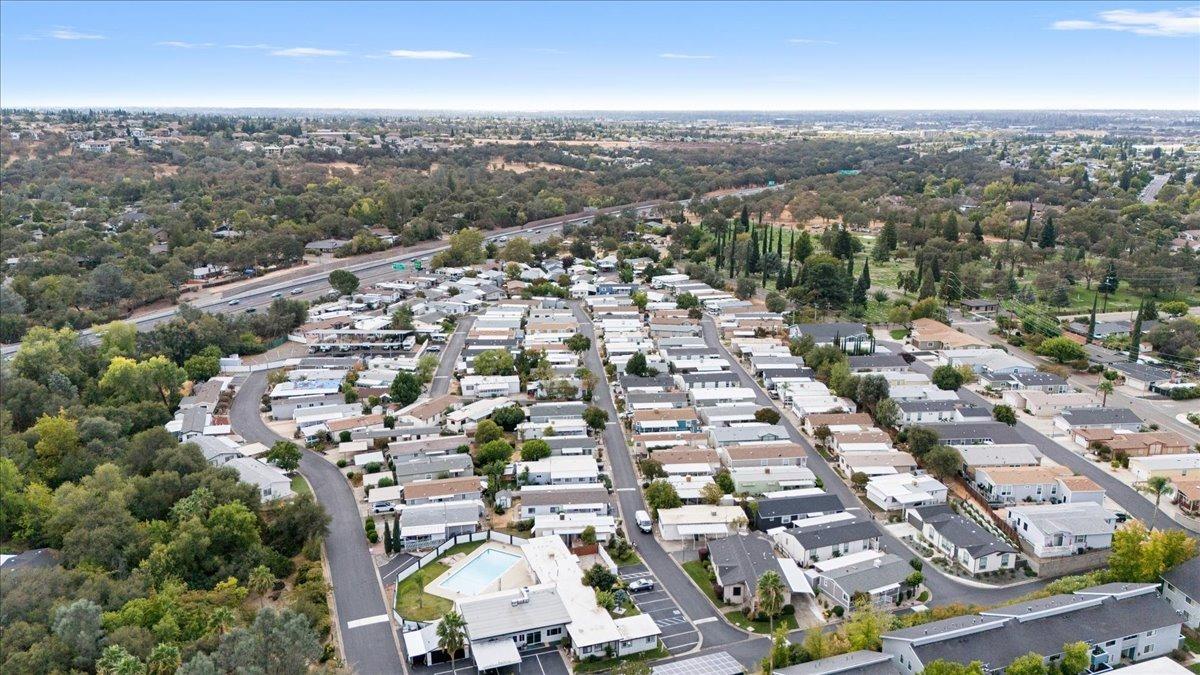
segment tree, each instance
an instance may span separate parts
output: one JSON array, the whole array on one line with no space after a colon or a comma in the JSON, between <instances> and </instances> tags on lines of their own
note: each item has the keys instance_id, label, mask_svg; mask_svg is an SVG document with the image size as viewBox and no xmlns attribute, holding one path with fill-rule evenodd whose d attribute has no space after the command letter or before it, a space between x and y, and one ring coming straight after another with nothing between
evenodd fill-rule
<instances>
[{"instance_id":1,"label":"tree","mask_svg":"<svg viewBox=\"0 0 1200 675\"><path fill-rule=\"evenodd\" d=\"M572 352L581 353L590 349L591 345L591 339L585 335L579 333L575 333L564 342Z\"/></svg>"},{"instance_id":2,"label":"tree","mask_svg":"<svg viewBox=\"0 0 1200 675\"><path fill-rule=\"evenodd\" d=\"M1058 670L1060 675L1081 675L1089 670L1091 664L1089 644L1080 641L1079 642L1067 643L1063 645L1063 654L1058 663Z\"/></svg>"},{"instance_id":3,"label":"tree","mask_svg":"<svg viewBox=\"0 0 1200 675\"><path fill-rule=\"evenodd\" d=\"M1139 521L1134 521L1114 532L1112 543L1112 551L1107 565L1114 581L1129 582L1157 582L1163 574L1196 555L1197 543L1182 530L1172 529L1150 531Z\"/></svg>"},{"instance_id":4,"label":"tree","mask_svg":"<svg viewBox=\"0 0 1200 675\"><path fill-rule=\"evenodd\" d=\"M700 492L700 499L703 504L716 505L720 503L725 494L720 486L713 481L704 485Z\"/></svg>"},{"instance_id":5,"label":"tree","mask_svg":"<svg viewBox=\"0 0 1200 675\"><path fill-rule=\"evenodd\" d=\"M765 302L767 310L774 313L781 313L785 311L788 303L785 297L777 291L771 291L767 293Z\"/></svg>"},{"instance_id":6,"label":"tree","mask_svg":"<svg viewBox=\"0 0 1200 675\"><path fill-rule=\"evenodd\" d=\"M1102 377L1097 386L1097 391L1102 394L1102 407L1105 407L1107 402L1107 398L1114 390L1114 384L1109 380Z\"/></svg>"},{"instance_id":7,"label":"tree","mask_svg":"<svg viewBox=\"0 0 1200 675\"><path fill-rule=\"evenodd\" d=\"M1035 350L1036 353L1051 358L1059 363L1067 363L1086 358L1086 354L1082 346L1076 342L1064 336L1045 339Z\"/></svg>"},{"instance_id":8,"label":"tree","mask_svg":"<svg viewBox=\"0 0 1200 675\"><path fill-rule=\"evenodd\" d=\"M646 293L639 290L631 294L630 298L633 303L640 311L644 311L649 301L649 299Z\"/></svg>"},{"instance_id":9,"label":"tree","mask_svg":"<svg viewBox=\"0 0 1200 675\"><path fill-rule=\"evenodd\" d=\"M882 635L893 628L895 617L869 601L861 605L854 607L851 617L846 623L843 629L851 650L863 650L878 651L882 645Z\"/></svg>"},{"instance_id":10,"label":"tree","mask_svg":"<svg viewBox=\"0 0 1200 675\"><path fill-rule=\"evenodd\" d=\"M1017 422L1017 417L1015 411L1011 406L1004 404L1000 404L993 407L993 420L1001 422L1009 426L1015 426Z\"/></svg>"},{"instance_id":11,"label":"tree","mask_svg":"<svg viewBox=\"0 0 1200 675\"><path fill-rule=\"evenodd\" d=\"M1171 486L1169 478L1162 476L1150 476L1139 489L1139 490L1153 496L1155 508L1149 530L1153 533L1158 515L1161 499L1165 495L1171 495L1175 489Z\"/></svg>"},{"instance_id":12,"label":"tree","mask_svg":"<svg viewBox=\"0 0 1200 675\"><path fill-rule=\"evenodd\" d=\"M1047 214L1039 239L1039 248L1044 249L1054 249L1057 236L1055 227L1053 221L1053 215Z\"/></svg>"},{"instance_id":13,"label":"tree","mask_svg":"<svg viewBox=\"0 0 1200 675\"><path fill-rule=\"evenodd\" d=\"M507 441L501 440L494 440L480 446L476 456L476 466L485 466L498 462L508 463L512 457L514 449Z\"/></svg>"},{"instance_id":14,"label":"tree","mask_svg":"<svg viewBox=\"0 0 1200 675\"><path fill-rule=\"evenodd\" d=\"M675 297L677 308L687 310L699 308L700 304L698 298L693 294L689 292L683 292Z\"/></svg>"},{"instance_id":15,"label":"tree","mask_svg":"<svg viewBox=\"0 0 1200 675\"><path fill-rule=\"evenodd\" d=\"M866 375L859 378L853 398L859 403L869 408L873 408L880 402L889 396L890 386L887 379L881 375Z\"/></svg>"},{"instance_id":16,"label":"tree","mask_svg":"<svg viewBox=\"0 0 1200 675\"><path fill-rule=\"evenodd\" d=\"M748 300L753 297L758 287L757 283L754 278L744 277L738 279L735 288L735 296L741 300Z\"/></svg>"},{"instance_id":17,"label":"tree","mask_svg":"<svg viewBox=\"0 0 1200 675\"><path fill-rule=\"evenodd\" d=\"M593 430L598 432L604 429L609 420L609 414L603 409L594 405L590 405L584 411L582 416L588 427Z\"/></svg>"},{"instance_id":18,"label":"tree","mask_svg":"<svg viewBox=\"0 0 1200 675\"><path fill-rule=\"evenodd\" d=\"M273 588L276 582L275 576L266 565L260 565L251 570L247 583L247 587L251 592L259 597L260 603L260 608L265 606L267 595Z\"/></svg>"},{"instance_id":19,"label":"tree","mask_svg":"<svg viewBox=\"0 0 1200 675\"><path fill-rule=\"evenodd\" d=\"M933 449L938 443L939 437L936 431L925 427L912 426L906 430L906 436L909 452L915 457L920 458Z\"/></svg>"},{"instance_id":20,"label":"tree","mask_svg":"<svg viewBox=\"0 0 1200 675\"><path fill-rule=\"evenodd\" d=\"M1132 364L1138 361L1143 331L1142 311L1144 308L1144 301L1139 307L1139 311L1135 319L1131 334L1130 343L1129 360Z\"/></svg>"},{"instance_id":21,"label":"tree","mask_svg":"<svg viewBox=\"0 0 1200 675\"><path fill-rule=\"evenodd\" d=\"M153 648L147 660L146 669L147 675L174 675L182 664L180 649L175 645L160 643Z\"/></svg>"},{"instance_id":22,"label":"tree","mask_svg":"<svg viewBox=\"0 0 1200 675\"><path fill-rule=\"evenodd\" d=\"M939 389L951 391L956 390L963 385L963 378L961 373L957 369L950 365L944 365L936 368L932 374L931 380Z\"/></svg>"},{"instance_id":23,"label":"tree","mask_svg":"<svg viewBox=\"0 0 1200 675\"><path fill-rule=\"evenodd\" d=\"M922 465L933 475L943 481L955 475L962 466L963 460L959 452L950 446L938 445L922 456Z\"/></svg>"},{"instance_id":24,"label":"tree","mask_svg":"<svg viewBox=\"0 0 1200 675\"><path fill-rule=\"evenodd\" d=\"M888 427L895 428L900 421L901 417L901 412L897 402L889 398L885 398L876 405L875 412L875 419L877 423L884 427Z\"/></svg>"},{"instance_id":25,"label":"tree","mask_svg":"<svg viewBox=\"0 0 1200 675\"><path fill-rule=\"evenodd\" d=\"M586 570L583 576L583 584L601 591L609 591L616 585L618 578L613 572L603 565L596 563L590 568Z\"/></svg>"},{"instance_id":26,"label":"tree","mask_svg":"<svg viewBox=\"0 0 1200 675\"><path fill-rule=\"evenodd\" d=\"M475 374L484 376L503 375L515 374L513 357L507 349L494 349L481 352L472 360L472 368Z\"/></svg>"},{"instance_id":27,"label":"tree","mask_svg":"<svg viewBox=\"0 0 1200 675\"><path fill-rule=\"evenodd\" d=\"M419 378L412 373L404 372L400 372L394 379L389 390L392 401L401 407L405 407L412 404L419 398L422 388L422 384Z\"/></svg>"},{"instance_id":28,"label":"tree","mask_svg":"<svg viewBox=\"0 0 1200 675\"><path fill-rule=\"evenodd\" d=\"M870 476L863 472L854 472L851 476L851 483L855 489L861 490L865 489L870 480Z\"/></svg>"},{"instance_id":29,"label":"tree","mask_svg":"<svg viewBox=\"0 0 1200 675\"><path fill-rule=\"evenodd\" d=\"M922 675L985 675L981 661L976 660L966 665L959 663L938 659L926 665L925 669L922 671Z\"/></svg>"},{"instance_id":30,"label":"tree","mask_svg":"<svg viewBox=\"0 0 1200 675\"><path fill-rule=\"evenodd\" d=\"M480 445L488 443L492 441L504 438L504 431L496 422L491 419L484 419L477 424L474 436L475 442Z\"/></svg>"},{"instance_id":31,"label":"tree","mask_svg":"<svg viewBox=\"0 0 1200 675\"><path fill-rule=\"evenodd\" d=\"M330 286L343 295L352 295L359 287L360 281L356 275L346 270L339 269L331 272L328 279Z\"/></svg>"},{"instance_id":32,"label":"tree","mask_svg":"<svg viewBox=\"0 0 1200 675\"><path fill-rule=\"evenodd\" d=\"M1160 305L1159 309L1172 317L1177 318L1186 314L1189 310L1189 304L1185 301L1177 300L1164 302Z\"/></svg>"},{"instance_id":33,"label":"tree","mask_svg":"<svg viewBox=\"0 0 1200 675\"><path fill-rule=\"evenodd\" d=\"M96 671L98 675L142 675L145 671L141 662L137 657L131 654L121 645L114 644L106 647L96 664Z\"/></svg>"},{"instance_id":34,"label":"tree","mask_svg":"<svg viewBox=\"0 0 1200 675\"><path fill-rule=\"evenodd\" d=\"M526 462L535 461L551 456L552 450L548 443L540 439L531 439L524 442L521 447L521 459Z\"/></svg>"},{"instance_id":35,"label":"tree","mask_svg":"<svg viewBox=\"0 0 1200 675\"><path fill-rule=\"evenodd\" d=\"M664 480L653 480L644 491L644 495L647 503L653 511L656 518L658 510L676 508L682 506L682 502L674 486Z\"/></svg>"},{"instance_id":36,"label":"tree","mask_svg":"<svg viewBox=\"0 0 1200 675\"><path fill-rule=\"evenodd\" d=\"M79 599L68 605L62 605L54 609L51 625L53 634L73 652L75 665L81 668L88 668L95 660L99 652L99 643L104 634L102 623L100 606L88 599Z\"/></svg>"},{"instance_id":37,"label":"tree","mask_svg":"<svg viewBox=\"0 0 1200 675\"><path fill-rule=\"evenodd\" d=\"M391 321L391 328L398 330L414 330L414 314L412 308L406 305L402 305L392 314Z\"/></svg>"},{"instance_id":38,"label":"tree","mask_svg":"<svg viewBox=\"0 0 1200 675\"><path fill-rule=\"evenodd\" d=\"M781 576L776 572L772 570L763 573L758 579L755 597L755 605L758 610L768 616L772 634L774 631L774 619L782 610L785 600L785 592Z\"/></svg>"},{"instance_id":39,"label":"tree","mask_svg":"<svg viewBox=\"0 0 1200 675\"><path fill-rule=\"evenodd\" d=\"M220 359L218 350L218 355L208 354L197 354L190 357L184 362L184 370L186 371L188 378L195 382L199 382L208 380L220 373Z\"/></svg>"},{"instance_id":40,"label":"tree","mask_svg":"<svg viewBox=\"0 0 1200 675\"><path fill-rule=\"evenodd\" d=\"M648 377L656 374L656 371L648 366L646 356L641 352L637 352L631 356L626 365L625 373L639 377Z\"/></svg>"},{"instance_id":41,"label":"tree","mask_svg":"<svg viewBox=\"0 0 1200 675\"><path fill-rule=\"evenodd\" d=\"M301 458L301 451L295 443L284 440L276 441L267 454L266 459L271 462L284 471L288 473L294 472L299 466Z\"/></svg>"},{"instance_id":42,"label":"tree","mask_svg":"<svg viewBox=\"0 0 1200 675\"><path fill-rule=\"evenodd\" d=\"M491 414L491 419L495 421L501 428L508 432L514 431L526 418L524 411L520 406L516 404L500 408Z\"/></svg>"},{"instance_id":43,"label":"tree","mask_svg":"<svg viewBox=\"0 0 1200 675\"><path fill-rule=\"evenodd\" d=\"M774 407L764 407L758 409L754 415L755 421L773 425L778 423L780 419L780 413Z\"/></svg>"},{"instance_id":44,"label":"tree","mask_svg":"<svg viewBox=\"0 0 1200 675\"><path fill-rule=\"evenodd\" d=\"M439 364L439 358L431 354L424 354L418 359L416 374L422 383L427 383L431 382Z\"/></svg>"},{"instance_id":45,"label":"tree","mask_svg":"<svg viewBox=\"0 0 1200 675\"><path fill-rule=\"evenodd\" d=\"M1013 661L1005 670L1006 675L1047 675L1047 670L1045 665L1043 656L1034 652L1029 652Z\"/></svg>"}]
</instances>

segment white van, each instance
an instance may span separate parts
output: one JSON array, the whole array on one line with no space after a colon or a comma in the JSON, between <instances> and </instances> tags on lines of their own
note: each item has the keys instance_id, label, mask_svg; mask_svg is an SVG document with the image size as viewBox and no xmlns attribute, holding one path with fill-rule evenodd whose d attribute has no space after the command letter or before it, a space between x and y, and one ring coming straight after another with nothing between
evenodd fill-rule
<instances>
[{"instance_id":1,"label":"white van","mask_svg":"<svg viewBox=\"0 0 1200 675\"><path fill-rule=\"evenodd\" d=\"M635 512L635 520L638 527L643 533L652 533L653 529L653 523L649 513L643 510L639 510Z\"/></svg>"}]
</instances>

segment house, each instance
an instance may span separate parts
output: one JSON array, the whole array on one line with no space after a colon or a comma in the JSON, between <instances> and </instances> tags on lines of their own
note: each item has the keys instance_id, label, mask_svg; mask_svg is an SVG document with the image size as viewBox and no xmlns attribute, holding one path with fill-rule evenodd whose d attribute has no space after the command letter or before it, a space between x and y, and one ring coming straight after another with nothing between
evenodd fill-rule
<instances>
[{"instance_id":1,"label":"house","mask_svg":"<svg viewBox=\"0 0 1200 675\"><path fill-rule=\"evenodd\" d=\"M1003 402L1018 410L1023 410L1036 417L1046 419L1054 418L1068 409L1083 409L1100 407L1100 401L1090 394L1086 393L1049 393L1033 390L1009 390L1002 393Z\"/></svg>"},{"instance_id":2,"label":"house","mask_svg":"<svg viewBox=\"0 0 1200 675\"><path fill-rule=\"evenodd\" d=\"M495 413L499 409L515 405L512 400L506 396L498 396L491 398L483 398L468 404L450 412L444 416L444 424L447 429L456 433L462 433L475 429L479 422Z\"/></svg>"},{"instance_id":3,"label":"house","mask_svg":"<svg viewBox=\"0 0 1200 675\"><path fill-rule=\"evenodd\" d=\"M919 350L967 349L986 349L991 346L985 342L954 329L947 325L933 319L921 318L913 321L908 341Z\"/></svg>"},{"instance_id":4,"label":"house","mask_svg":"<svg viewBox=\"0 0 1200 675\"><path fill-rule=\"evenodd\" d=\"M793 337L811 337L816 346L829 345L837 346L849 353L872 353L874 349L874 339L865 325L860 323L835 322L826 324L799 324L792 326L789 330Z\"/></svg>"},{"instance_id":5,"label":"house","mask_svg":"<svg viewBox=\"0 0 1200 675\"><path fill-rule=\"evenodd\" d=\"M1063 645L1081 641L1091 645L1091 666L1096 673L1125 661L1142 661L1168 654L1178 647L1182 620L1167 601L1157 596L1157 584L1107 584L1077 591L1073 594L1063 594L891 631L882 635L882 652L892 656L893 662L904 675L920 674L931 662L939 660L961 663L982 662L985 672L999 672L1019 657L1031 652L1043 655L1048 660L1061 658ZM1137 617L1136 623L1131 625L1130 617Z\"/></svg>"},{"instance_id":6,"label":"house","mask_svg":"<svg viewBox=\"0 0 1200 675\"><path fill-rule=\"evenodd\" d=\"M756 605L757 584L760 577L767 572L774 572L783 579L783 572L775 555L772 541L764 534L752 532L715 539L710 539L707 544L710 560L721 600L726 604L739 605L752 613Z\"/></svg>"},{"instance_id":7,"label":"house","mask_svg":"<svg viewBox=\"0 0 1200 675\"><path fill-rule=\"evenodd\" d=\"M1040 464L1041 453L1034 445L1025 443L1015 444L979 445L959 445L953 446L960 454L963 460L963 472L968 478L973 477L976 471L982 467L1001 467L1036 466Z\"/></svg>"},{"instance_id":8,"label":"house","mask_svg":"<svg viewBox=\"0 0 1200 675\"><path fill-rule=\"evenodd\" d=\"M627 409L634 411L667 408L684 408L691 405L688 395L683 392L661 392L659 393L630 393L625 395L625 402Z\"/></svg>"},{"instance_id":9,"label":"house","mask_svg":"<svg viewBox=\"0 0 1200 675\"><path fill-rule=\"evenodd\" d=\"M890 655L867 650L854 651L781 668L775 668L772 672L783 675L895 675L896 671Z\"/></svg>"},{"instance_id":10,"label":"house","mask_svg":"<svg viewBox=\"0 0 1200 675\"><path fill-rule=\"evenodd\" d=\"M909 370L909 363L898 354L881 353L877 354L849 355L849 366L852 373L861 375L876 374L887 372L901 372Z\"/></svg>"},{"instance_id":11,"label":"house","mask_svg":"<svg viewBox=\"0 0 1200 675\"><path fill-rule=\"evenodd\" d=\"M410 506L436 502L481 500L482 496L482 483L480 478L476 476L462 476L462 477L413 482L403 486L404 502Z\"/></svg>"},{"instance_id":12,"label":"house","mask_svg":"<svg viewBox=\"0 0 1200 675\"><path fill-rule=\"evenodd\" d=\"M675 389L675 382L670 374L661 373L645 377L623 374L618 376L618 386L620 391L626 394L633 393L657 393L670 391Z\"/></svg>"},{"instance_id":13,"label":"house","mask_svg":"<svg viewBox=\"0 0 1200 675\"><path fill-rule=\"evenodd\" d=\"M781 528L771 532L772 537L782 550L794 560L806 567L822 561L879 548L881 534L877 525L872 520L857 520L851 517L810 525L801 521L792 529ZM825 521L822 517L813 519Z\"/></svg>"},{"instance_id":14,"label":"house","mask_svg":"<svg viewBox=\"0 0 1200 675\"><path fill-rule=\"evenodd\" d=\"M1129 457L1139 457L1163 455L1175 455L1189 453L1192 447L1188 440L1175 432L1165 431L1130 433L1121 433L1106 428L1082 430L1076 433L1076 442L1085 447L1091 447L1094 442L1108 447L1113 454L1122 453Z\"/></svg>"},{"instance_id":15,"label":"house","mask_svg":"<svg viewBox=\"0 0 1200 675\"><path fill-rule=\"evenodd\" d=\"M1103 505L1105 496L1105 490L1091 479L1084 476L1064 476L1057 479L1059 490L1063 501L1069 503L1090 502Z\"/></svg>"},{"instance_id":16,"label":"house","mask_svg":"<svg viewBox=\"0 0 1200 675\"><path fill-rule=\"evenodd\" d=\"M931 504L945 503L947 495L947 487L933 477L926 474L903 473L905 474L882 475L871 478L866 487L866 495L874 504L887 511L904 509Z\"/></svg>"},{"instance_id":17,"label":"house","mask_svg":"<svg viewBox=\"0 0 1200 675\"><path fill-rule=\"evenodd\" d=\"M532 531L534 537L551 536L560 537L569 545L582 544L581 535L590 528L593 532L597 542L604 544L614 536L617 530L616 520L613 516L588 513L561 513L535 516Z\"/></svg>"},{"instance_id":18,"label":"house","mask_svg":"<svg viewBox=\"0 0 1200 675\"><path fill-rule=\"evenodd\" d=\"M1193 477L1176 479L1171 482L1174 490L1171 502L1178 506L1183 513L1189 516L1195 517L1200 514L1200 478Z\"/></svg>"},{"instance_id":19,"label":"house","mask_svg":"<svg viewBox=\"0 0 1200 675\"><path fill-rule=\"evenodd\" d=\"M590 484L599 482L599 471L597 463L591 456L584 455L576 456L562 455L548 457L535 461L514 463L515 474L524 484L541 485Z\"/></svg>"},{"instance_id":20,"label":"house","mask_svg":"<svg viewBox=\"0 0 1200 675\"><path fill-rule=\"evenodd\" d=\"M845 453L838 456L838 464L846 476L852 476L857 473L865 473L868 477L882 475L914 472L917 468L916 462L912 455L906 452L890 451L886 452L861 452Z\"/></svg>"},{"instance_id":21,"label":"house","mask_svg":"<svg viewBox=\"0 0 1200 675\"><path fill-rule=\"evenodd\" d=\"M894 604L904 590L908 579L913 572L913 568L904 560L893 554L870 550L816 563L818 587L824 597L847 609L851 609L856 596L863 593L875 605L885 606Z\"/></svg>"},{"instance_id":22,"label":"house","mask_svg":"<svg viewBox=\"0 0 1200 675\"><path fill-rule=\"evenodd\" d=\"M768 497L757 500L754 512L754 528L763 531L779 527L787 527L791 523L805 520L814 517L835 513L845 512L845 506L836 495L822 493L820 494L804 494L793 496Z\"/></svg>"},{"instance_id":23,"label":"house","mask_svg":"<svg viewBox=\"0 0 1200 675\"><path fill-rule=\"evenodd\" d=\"M973 484L990 504L1001 505L1008 505L1020 503L1036 503L1065 501L1059 490L1058 478L1071 475L1071 470L1065 467L1055 465L1010 467L996 466L979 467L975 470Z\"/></svg>"},{"instance_id":24,"label":"house","mask_svg":"<svg viewBox=\"0 0 1200 675\"><path fill-rule=\"evenodd\" d=\"M552 455L582 455L595 456L598 446L595 440L587 436L551 436L540 439L549 444Z\"/></svg>"},{"instance_id":25,"label":"house","mask_svg":"<svg viewBox=\"0 0 1200 675\"><path fill-rule=\"evenodd\" d=\"M1174 481L1190 476L1194 477L1200 474L1200 454L1190 453L1184 454L1137 457L1129 458L1129 468L1132 472L1137 482L1145 482L1151 477L1158 476L1165 477Z\"/></svg>"},{"instance_id":26,"label":"house","mask_svg":"<svg viewBox=\"0 0 1200 675\"><path fill-rule=\"evenodd\" d=\"M632 429L635 433L680 432L694 432L699 431L701 425L699 417L694 408L666 409L655 409L634 411L631 420Z\"/></svg>"},{"instance_id":27,"label":"house","mask_svg":"<svg viewBox=\"0 0 1200 675\"><path fill-rule=\"evenodd\" d=\"M210 464L217 467L223 466L232 460L244 456L240 450L239 445L228 436L212 436L198 435L190 438L188 442L199 447L206 461Z\"/></svg>"},{"instance_id":28,"label":"house","mask_svg":"<svg viewBox=\"0 0 1200 675\"><path fill-rule=\"evenodd\" d=\"M513 396L520 393L520 378L516 375L494 375L490 376L470 375L460 379L462 395L469 398L493 398L503 396Z\"/></svg>"},{"instance_id":29,"label":"house","mask_svg":"<svg viewBox=\"0 0 1200 675\"><path fill-rule=\"evenodd\" d=\"M1135 389L1143 391L1151 391L1155 386L1172 382L1174 378L1171 371L1157 367L1139 363L1120 362L1108 365L1109 367L1121 373L1125 380L1125 384Z\"/></svg>"},{"instance_id":30,"label":"house","mask_svg":"<svg viewBox=\"0 0 1200 675\"><path fill-rule=\"evenodd\" d=\"M1008 524L1014 528L1033 554L1040 558L1068 556L1092 550L1110 548L1116 523L1115 515L1094 502L1033 505L1017 505L1009 508L1006 517Z\"/></svg>"},{"instance_id":31,"label":"house","mask_svg":"<svg viewBox=\"0 0 1200 675\"><path fill-rule=\"evenodd\" d=\"M403 548L408 550L435 546L456 535L473 533L479 531L479 520L483 513L483 504L479 501L444 501L404 507L400 515L400 536Z\"/></svg>"},{"instance_id":32,"label":"house","mask_svg":"<svg viewBox=\"0 0 1200 675\"><path fill-rule=\"evenodd\" d=\"M963 312L985 316L994 316L999 309L999 302L991 299L977 298L975 299L965 299L960 302L960 306Z\"/></svg>"},{"instance_id":33,"label":"house","mask_svg":"<svg viewBox=\"0 0 1200 675\"><path fill-rule=\"evenodd\" d=\"M856 431L873 428L875 423L872 417L866 413L834 413L830 414L816 414L810 415L804 420L803 431L810 436L815 436L817 429L823 426L833 431L843 430Z\"/></svg>"},{"instance_id":34,"label":"house","mask_svg":"<svg viewBox=\"0 0 1200 675\"><path fill-rule=\"evenodd\" d=\"M1128 408L1071 408L1062 411L1054 420L1055 427L1068 432L1072 432L1082 429L1098 429L1121 430L1131 432L1137 432L1145 422Z\"/></svg>"},{"instance_id":35,"label":"house","mask_svg":"<svg viewBox=\"0 0 1200 675\"><path fill-rule=\"evenodd\" d=\"M283 472L258 460L247 457L238 457L228 461L222 466L232 468L238 473L239 480L257 487L263 501L272 501L291 497L295 494L291 487L291 479Z\"/></svg>"},{"instance_id":36,"label":"house","mask_svg":"<svg viewBox=\"0 0 1200 675\"><path fill-rule=\"evenodd\" d=\"M956 513L947 505L939 504L914 508L906 510L906 518L935 549L973 575L1015 569L1017 553L1013 546L975 522Z\"/></svg>"},{"instance_id":37,"label":"house","mask_svg":"<svg viewBox=\"0 0 1200 675\"><path fill-rule=\"evenodd\" d=\"M531 519L539 516L552 515L563 513L570 514L580 513L604 516L613 513L609 494L604 487L597 484L593 486L570 487L556 486L525 486L519 491L520 505L519 513L522 520Z\"/></svg>"},{"instance_id":38,"label":"house","mask_svg":"<svg viewBox=\"0 0 1200 675\"><path fill-rule=\"evenodd\" d=\"M945 423L929 424L922 427L934 431L942 444L954 446L967 445L988 445L1025 443L1024 439L1015 428L999 422L963 422L961 423Z\"/></svg>"},{"instance_id":39,"label":"house","mask_svg":"<svg viewBox=\"0 0 1200 675\"><path fill-rule=\"evenodd\" d=\"M731 445L744 444L756 444L783 441L789 441L790 437L785 427L779 425L757 424L748 424L731 427L710 428L708 434L711 442L714 446L719 448Z\"/></svg>"},{"instance_id":40,"label":"house","mask_svg":"<svg viewBox=\"0 0 1200 675\"><path fill-rule=\"evenodd\" d=\"M447 394L430 399L414 403L398 411L399 415L411 417L421 424L426 425L436 425L442 423L448 412L453 410L459 405L461 398L457 396Z\"/></svg>"},{"instance_id":41,"label":"house","mask_svg":"<svg viewBox=\"0 0 1200 675\"><path fill-rule=\"evenodd\" d=\"M742 383L737 375L729 371L718 371L716 372L696 372L677 374L674 378L680 389L687 391L706 388L739 387Z\"/></svg>"},{"instance_id":42,"label":"house","mask_svg":"<svg viewBox=\"0 0 1200 675\"><path fill-rule=\"evenodd\" d=\"M729 470L737 492L743 492L753 495L757 495L776 491L815 487L816 477L812 470L805 467L792 465L739 467Z\"/></svg>"},{"instance_id":43,"label":"house","mask_svg":"<svg viewBox=\"0 0 1200 675\"><path fill-rule=\"evenodd\" d=\"M660 463L668 476L680 475L709 476L714 475L722 463L716 450L705 448L686 446L681 446L673 448L654 450L650 458Z\"/></svg>"},{"instance_id":44,"label":"house","mask_svg":"<svg viewBox=\"0 0 1200 675\"><path fill-rule=\"evenodd\" d=\"M970 407L968 403L955 399L949 400L904 400L897 403L900 413L900 426L906 426L916 424L922 425L932 423L951 422L963 419L960 414L960 409Z\"/></svg>"},{"instance_id":45,"label":"house","mask_svg":"<svg viewBox=\"0 0 1200 675\"><path fill-rule=\"evenodd\" d=\"M996 389L1005 390L1011 389L1037 391L1060 394L1069 392L1071 388L1068 382L1056 374L1038 371L1031 372L1020 372L1004 374L984 374L980 380L986 385Z\"/></svg>"},{"instance_id":46,"label":"house","mask_svg":"<svg viewBox=\"0 0 1200 675\"><path fill-rule=\"evenodd\" d=\"M668 541L682 541L697 542L744 532L748 521L744 512L739 506L685 505L677 508L658 510L657 515L661 537Z\"/></svg>"},{"instance_id":47,"label":"house","mask_svg":"<svg viewBox=\"0 0 1200 675\"><path fill-rule=\"evenodd\" d=\"M721 446L717 451L723 465L730 469L775 466L805 466L807 462L806 452L803 447L796 443L786 442L759 443L751 443Z\"/></svg>"},{"instance_id":48,"label":"house","mask_svg":"<svg viewBox=\"0 0 1200 675\"><path fill-rule=\"evenodd\" d=\"M397 484L406 485L415 481L454 477L473 474L474 469L471 456L466 453L461 454L437 455L426 456L422 455L414 455L403 458L395 458L393 463Z\"/></svg>"},{"instance_id":49,"label":"house","mask_svg":"<svg viewBox=\"0 0 1200 675\"><path fill-rule=\"evenodd\" d=\"M480 671L508 666L513 659L520 663L519 651L561 643L567 634L566 628L571 618L555 584L541 584L533 586L459 599L455 607L465 623L472 657Z\"/></svg>"},{"instance_id":50,"label":"house","mask_svg":"<svg viewBox=\"0 0 1200 675\"><path fill-rule=\"evenodd\" d=\"M1162 597L1178 612L1184 616L1184 624L1193 629L1200 627L1200 558L1194 558L1180 564L1163 575Z\"/></svg>"},{"instance_id":51,"label":"house","mask_svg":"<svg viewBox=\"0 0 1200 675\"><path fill-rule=\"evenodd\" d=\"M583 412L587 409L587 404L580 402L563 402L561 403L536 403L529 407L527 418L529 422L543 425L558 420L572 420L581 419Z\"/></svg>"}]
</instances>

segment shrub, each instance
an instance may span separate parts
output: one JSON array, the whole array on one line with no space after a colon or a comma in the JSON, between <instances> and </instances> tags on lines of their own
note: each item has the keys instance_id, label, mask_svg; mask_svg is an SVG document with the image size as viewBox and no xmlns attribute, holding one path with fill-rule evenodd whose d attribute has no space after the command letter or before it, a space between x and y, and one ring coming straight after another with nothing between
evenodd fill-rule
<instances>
[{"instance_id":1,"label":"shrub","mask_svg":"<svg viewBox=\"0 0 1200 675\"><path fill-rule=\"evenodd\" d=\"M841 605L835 605L832 611L833 611L834 615L840 618L844 615L845 611Z\"/></svg>"}]
</instances>

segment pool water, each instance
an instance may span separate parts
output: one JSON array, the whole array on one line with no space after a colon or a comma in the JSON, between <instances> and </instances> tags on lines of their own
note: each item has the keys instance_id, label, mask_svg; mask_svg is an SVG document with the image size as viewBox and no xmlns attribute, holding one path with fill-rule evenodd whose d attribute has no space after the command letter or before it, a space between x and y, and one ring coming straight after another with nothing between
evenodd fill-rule
<instances>
[{"instance_id":1,"label":"pool water","mask_svg":"<svg viewBox=\"0 0 1200 675\"><path fill-rule=\"evenodd\" d=\"M440 584L443 588L466 595L476 595L499 578L515 565L522 557L509 553L491 547L466 563Z\"/></svg>"}]
</instances>

